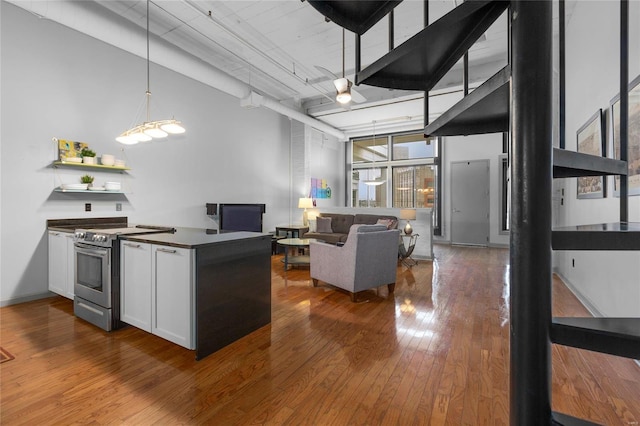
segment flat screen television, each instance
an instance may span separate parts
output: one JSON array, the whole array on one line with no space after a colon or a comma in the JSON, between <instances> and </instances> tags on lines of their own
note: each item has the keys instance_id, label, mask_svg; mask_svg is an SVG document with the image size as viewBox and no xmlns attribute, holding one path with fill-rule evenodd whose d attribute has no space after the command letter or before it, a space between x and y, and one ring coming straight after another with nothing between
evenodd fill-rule
<instances>
[{"instance_id":1,"label":"flat screen television","mask_svg":"<svg viewBox=\"0 0 640 426\"><path fill-rule=\"evenodd\" d=\"M219 204L219 209L220 231L240 231L263 232L262 216L265 211L265 204Z\"/></svg>"}]
</instances>

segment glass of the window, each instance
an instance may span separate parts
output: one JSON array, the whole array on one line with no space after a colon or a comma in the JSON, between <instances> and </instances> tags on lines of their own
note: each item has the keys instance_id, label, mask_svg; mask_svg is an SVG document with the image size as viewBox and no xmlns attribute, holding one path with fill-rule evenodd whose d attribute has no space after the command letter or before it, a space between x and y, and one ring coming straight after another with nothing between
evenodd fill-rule
<instances>
[{"instance_id":1,"label":"glass of the window","mask_svg":"<svg viewBox=\"0 0 640 426\"><path fill-rule=\"evenodd\" d=\"M392 146L393 160L404 160L428 158L433 158L435 154L435 139L431 138L425 140L423 133L411 133L413 134L395 135L392 138Z\"/></svg>"},{"instance_id":2,"label":"glass of the window","mask_svg":"<svg viewBox=\"0 0 640 426\"><path fill-rule=\"evenodd\" d=\"M386 201L387 177L386 168L373 168L357 169L357 175L358 181L354 180L354 187L352 193L354 207L386 207ZM355 172L353 177L356 177Z\"/></svg>"}]
</instances>

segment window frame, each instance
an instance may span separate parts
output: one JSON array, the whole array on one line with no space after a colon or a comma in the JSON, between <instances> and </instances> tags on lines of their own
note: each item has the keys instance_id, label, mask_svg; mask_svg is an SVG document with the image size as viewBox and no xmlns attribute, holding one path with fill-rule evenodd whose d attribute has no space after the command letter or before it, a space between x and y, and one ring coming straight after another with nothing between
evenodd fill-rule
<instances>
[{"instance_id":1,"label":"window frame","mask_svg":"<svg viewBox=\"0 0 640 426\"><path fill-rule=\"evenodd\" d=\"M434 235L441 235L442 178L442 137L433 137L434 149L434 156L424 158L395 160L393 153L393 137L414 134L422 134L420 130L391 133L386 133L378 135L367 135L351 138L347 144L345 172L346 180L345 185L346 205L350 207L359 207L354 205L355 191L353 174L361 169L371 169L374 163L376 168L386 168L386 205L382 208L393 208L393 167L429 166L434 168L434 185L435 191L434 206L430 208L432 212L433 223L432 224ZM387 149L387 157L386 161L365 162L353 163L353 156L354 143L369 139L386 139ZM413 202L415 207L415 196Z\"/></svg>"}]
</instances>

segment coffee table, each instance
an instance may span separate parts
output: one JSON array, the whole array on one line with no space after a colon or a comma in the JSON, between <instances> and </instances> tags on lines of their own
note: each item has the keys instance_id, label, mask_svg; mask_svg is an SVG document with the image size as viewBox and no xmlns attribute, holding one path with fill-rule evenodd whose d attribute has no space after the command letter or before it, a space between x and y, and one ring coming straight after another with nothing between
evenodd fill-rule
<instances>
[{"instance_id":1,"label":"coffee table","mask_svg":"<svg viewBox=\"0 0 640 426\"><path fill-rule=\"evenodd\" d=\"M284 247L285 255L284 259L282 260L284 264L284 269L287 270L289 265L310 265L310 255L296 255L290 256L289 251L291 250L298 251L294 249L308 248L311 241L312 242L322 242L321 240L309 238L310 239L290 238L285 238L277 241L277 245L278 244Z\"/></svg>"}]
</instances>

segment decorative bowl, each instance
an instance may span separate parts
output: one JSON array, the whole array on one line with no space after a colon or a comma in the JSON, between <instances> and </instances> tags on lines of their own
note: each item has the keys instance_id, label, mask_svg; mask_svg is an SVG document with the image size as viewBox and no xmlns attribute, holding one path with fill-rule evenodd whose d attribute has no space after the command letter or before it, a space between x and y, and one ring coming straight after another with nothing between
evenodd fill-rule
<instances>
[{"instance_id":1,"label":"decorative bowl","mask_svg":"<svg viewBox=\"0 0 640 426\"><path fill-rule=\"evenodd\" d=\"M109 166L113 166L115 162L115 157L112 155L107 154L103 154L101 157L101 163L104 165Z\"/></svg>"},{"instance_id":2,"label":"decorative bowl","mask_svg":"<svg viewBox=\"0 0 640 426\"><path fill-rule=\"evenodd\" d=\"M121 189L121 183L119 182L105 182L104 189L108 191L120 191Z\"/></svg>"}]
</instances>

